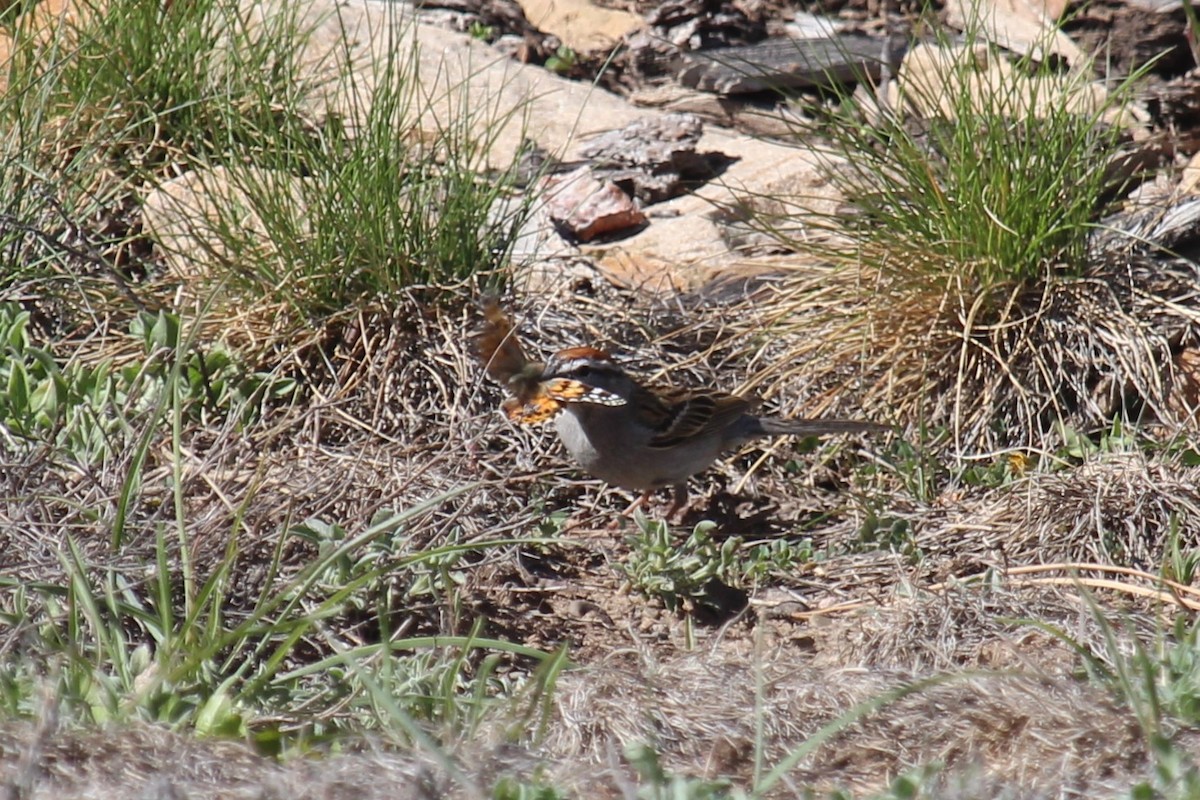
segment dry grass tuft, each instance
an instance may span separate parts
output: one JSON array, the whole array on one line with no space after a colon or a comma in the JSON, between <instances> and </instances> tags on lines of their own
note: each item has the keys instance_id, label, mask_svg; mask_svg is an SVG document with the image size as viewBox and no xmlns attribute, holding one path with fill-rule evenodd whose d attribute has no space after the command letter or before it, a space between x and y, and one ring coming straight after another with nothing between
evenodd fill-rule
<instances>
[{"instance_id":1,"label":"dry grass tuft","mask_svg":"<svg viewBox=\"0 0 1200 800\"><path fill-rule=\"evenodd\" d=\"M667 769L706 776L731 775L741 783L751 779L758 722L763 725L764 761L768 769L824 726L856 706L910 680L965 667L978 670L893 703L848 729L803 763L773 796L798 797L801 788L853 787L856 791L881 790L886 780L914 764L945 763L952 781L969 779L999 785L1020 796L1053 796L1056 787L1067 787L1095 797L1123 787L1145 765L1144 741L1132 714L1114 703L1101 688L1077 682L1070 674L1072 655L1062 643L1039 631L1004 621L1028 615L1076 632L1080 625L1081 600L1050 590L1023 592L961 589L939 596L897 600L883 607L827 621L799 637L793 626L762 618L757 622L758 644L741 639L688 654L661 656L630 637L629 649L563 678L558 703L559 721L545 744L552 758L603 764L616 742L645 741L662 753ZM1102 638L1092 623L1082 641L1097 642Z\"/></svg>"},{"instance_id":2,"label":"dry grass tuft","mask_svg":"<svg viewBox=\"0 0 1200 800\"><path fill-rule=\"evenodd\" d=\"M448 784L427 758L371 753L348 754L324 760L298 760L286 768L239 743L185 736L155 726L131 725L116 731L84 731L58 732L41 740L31 724L11 723L0 729L0 753L6 763L17 764L21 754L38 751L37 769L20 776L14 769L4 776L13 787L24 783L21 796L33 800L68 797L90 798L141 797L147 798L292 797L353 798L367 800L401 797L440 797Z\"/></svg>"},{"instance_id":3,"label":"dry grass tuft","mask_svg":"<svg viewBox=\"0 0 1200 800\"><path fill-rule=\"evenodd\" d=\"M900 275L865 266L794 272L778 296L770 320L751 313L744 337L757 333L780 337L773 360L795 366L754 378L771 390L800 377L815 393L853 396L867 412L911 429L947 430L960 453L1014 446L1053 448L1063 443L1063 426L1086 434L1108 429L1115 417L1163 422L1173 430L1191 423L1190 409L1172 403L1174 356L1196 342L1200 323L1200 273L1189 260L1135 258L1097 263L1083 279L1060 278L1027 286L1002 286L985 296L949 280L925 280L921 287Z\"/></svg>"},{"instance_id":4,"label":"dry grass tuft","mask_svg":"<svg viewBox=\"0 0 1200 800\"><path fill-rule=\"evenodd\" d=\"M1137 452L1098 457L1075 469L1048 475L1037 475L1021 483L995 490L983 498L966 497L925 521L924 529L918 538L922 546L934 551L987 553L1008 564L1071 562L1115 563L1156 572L1160 569L1172 524L1178 524L1189 546L1194 546L1194 532L1200 528L1200 502L1196 468L1152 460Z\"/></svg>"}]
</instances>

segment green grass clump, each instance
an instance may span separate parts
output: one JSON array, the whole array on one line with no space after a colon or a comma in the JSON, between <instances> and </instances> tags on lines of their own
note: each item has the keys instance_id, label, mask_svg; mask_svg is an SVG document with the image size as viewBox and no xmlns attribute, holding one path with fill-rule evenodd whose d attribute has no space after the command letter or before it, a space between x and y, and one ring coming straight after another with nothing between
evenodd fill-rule
<instances>
[{"instance_id":1,"label":"green grass clump","mask_svg":"<svg viewBox=\"0 0 1200 800\"><path fill-rule=\"evenodd\" d=\"M141 280L152 267L137 263L146 248L133 211L142 190L199 162L241 161L278 137L279 121L298 115L302 98L313 91L315 82L299 70L298 56L312 25L285 8L256 20L231 0L162 4L115 0L105 3L72 3L69 14L22 13L11 19L12 53L0 69L5 89L0 100L0 214L6 222L0 243L0 289L33 280L51 280L41 289L63 297L81 289L104 291L123 304L129 300L111 284Z\"/></svg>"},{"instance_id":2,"label":"green grass clump","mask_svg":"<svg viewBox=\"0 0 1200 800\"><path fill-rule=\"evenodd\" d=\"M317 27L338 28L336 16L317 18L286 6L253 14L233 0L164 5L117 0L102 7L85 5L61 23L45 24L33 13L15 17L15 52L5 65L9 90L0 98L0 274L0 289L37 297L54 310L53 329L71 330L99 297L120 330L140 311L204 309L212 329L261 350L342 313L388 309L414 288L434 296L505 264L529 203L509 199L505 170L483 175L498 130L522 111L480 102L462 87L430 88L418 79L419 57L411 24L396 14L383 22L383 62L368 64L351 41L323 51L311 38ZM181 178L189 181L201 208L184 204L165 210L178 237L159 239L160 227L144 228L139 207L159 186Z\"/></svg>"},{"instance_id":3,"label":"green grass clump","mask_svg":"<svg viewBox=\"0 0 1200 800\"><path fill-rule=\"evenodd\" d=\"M828 170L858 214L841 230L862 257L889 279L918 291L949 292L1002 302L994 291L1015 284L1082 276L1087 270L1088 236L1113 184L1106 166L1118 149L1124 130L1108 121L1127 99L1132 85L1129 79L1104 100L1095 99L1089 76L1082 69L1067 74L1025 56L1009 67L995 48L948 47L930 52L930 61L941 61L943 71L931 78L913 78L896 99L899 105L866 118L854 102L843 104L826 129L832 141L832 155L844 160ZM906 110L910 101L921 113Z\"/></svg>"},{"instance_id":4,"label":"green grass clump","mask_svg":"<svg viewBox=\"0 0 1200 800\"><path fill-rule=\"evenodd\" d=\"M61 138L92 142L106 141L111 166L137 167L169 163L182 153L223 155L235 144L253 145L268 136L278 110L293 111L295 99L312 90L312 81L300 70L297 55L312 26L284 4L261 16L247 13L244 7L229 0L200 0L185 3L149 4L128 0L75 3L63 22L39 29L17 20L18 50L10 66L8 81L16 95L3 104L6 121L41 121L62 124Z\"/></svg>"},{"instance_id":5,"label":"green grass clump","mask_svg":"<svg viewBox=\"0 0 1200 800\"><path fill-rule=\"evenodd\" d=\"M492 135L507 118L489 117L490 109L473 107L467 91L454 98L454 122L421 125L423 104L430 101L414 83L415 56L402 61L393 53L407 51L400 38L368 91L350 81L343 90L352 98L366 90L367 97L353 113L359 123L332 115L318 135L281 136L261 158L270 168L232 169L206 187L220 200L209 243L218 279L228 276L240 296L288 308L296 320L318 319L393 304L408 290L460 286L478 274L496 272L506 265L520 228L529 213L528 201L506 201L509 188L503 174L487 180L481 176ZM247 229L247 215L259 222Z\"/></svg>"},{"instance_id":6,"label":"green grass clump","mask_svg":"<svg viewBox=\"0 0 1200 800\"><path fill-rule=\"evenodd\" d=\"M1169 345L1200 321L1200 309L1178 298L1198 296L1195 276L1185 264L1108 229L1104 221L1129 184L1117 155L1134 122L1128 106L1143 69L1104 90L1091 80L1091 64L1073 64L1069 72L1027 56L1011 59L968 29L966 46L943 41L918 45L898 73L898 89L836 96L839 102L807 136L805 144L845 203L835 214L799 197L796 217L760 213L759 223L790 248L816 256L792 272L791 287L774 315L789 344L773 361L798 365L769 379L782 382L799 373L822 390L857 396L868 410L927 430L947 430L947 445L960 456L1007 447L1058 448L1065 429L1090 434L1141 416L1175 419L1164 376L1173 368ZM926 73L915 67L922 63L939 67Z\"/></svg>"},{"instance_id":7,"label":"green grass clump","mask_svg":"<svg viewBox=\"0 0 1200 800\"><path fill-rule=\"evenodd\" d=\"M684 541L676 542L667 521L639 517L635 521L637 530L630 538L631 552L622 567L631 586L646 596L659 599L672 611L691 605L707 606L717 613L728 613L729 597L722 597L722 587L730 587L737 591L748 589L771 576L788 574L816 559L811 540L792 541L777 539L756 543L746 543L738 535L716 540L717 524L710 521L699 522Z\"/></svg>"},{"instance_id":8,"label":"green grass clump","mask_svg":"<svg viewBox=\"0 0 1200 800\"><path fill-rule=\"evenodd\" d=\"M420 574L457 553L485 551L493 545L411 547L411 532L430 511L453 497L449 494L408 510L382 514L374 524L355 534L315 520L280 535L259 600L252 609L231 610L240 561L240 535L231 534L223 557L201 578L191 567L195 542L158 532L151 565L102 565L69 536L60 559L66 582L0 579L0 618L26 646L0 652L0 716L37 717L45 697L53 697L60 719L72 725L145 720L200 734L249 738L269 752L280 752L354 731L377 729L403 739L434 731L454 742L497 713L512 715L523 737L542 710L541 699L563 666L562 656L481 636L482 620L474 620L467 635L403 636L387 626L407 615ZM284 549L297 540L317 541L317 555L299 570L287 575L281 561ZM381 626L378 643L342 640L338 631L355 618L365 627ZM497 668L506 657L542 664L527 681L504 675Z\"/></svg>"}]
</instances>

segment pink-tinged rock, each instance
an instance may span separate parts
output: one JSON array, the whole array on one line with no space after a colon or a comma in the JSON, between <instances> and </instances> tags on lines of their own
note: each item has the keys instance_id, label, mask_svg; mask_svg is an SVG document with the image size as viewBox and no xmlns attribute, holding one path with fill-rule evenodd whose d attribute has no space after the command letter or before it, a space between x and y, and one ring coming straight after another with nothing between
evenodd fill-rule
<instances>
[{"instance_id":1,"label":"pink-tinged rock","mask_svg":"<svg viewBox=\"0 0 1200 800\"><path fill-rule=\"evenodd\" d=\"M1051 55L1058 55L1074 68L1086 63L1087 57L1068 35L1056 28L1054 22L1061 14L1063 4L1057 0L949 0L946 5L947 23L953 27L976 32L995 44L1019 54L1029 54L1039 61L1044 61Z\"/></svg>"},{"instance_id":2,"label":"pink-tinged rock","mask_svg":"<svg viewBox=\"0 0 1200 800\"><path fill-rule=\"evenodd\" d=\"M541 188L550 219L563 232L581 241L588 242L600 236L639 227L647 222L646 216L632 199L611 182L598 180L591 173L589 167L584 166L568 174L543 178Z\"/></svg>"}]
</instances>

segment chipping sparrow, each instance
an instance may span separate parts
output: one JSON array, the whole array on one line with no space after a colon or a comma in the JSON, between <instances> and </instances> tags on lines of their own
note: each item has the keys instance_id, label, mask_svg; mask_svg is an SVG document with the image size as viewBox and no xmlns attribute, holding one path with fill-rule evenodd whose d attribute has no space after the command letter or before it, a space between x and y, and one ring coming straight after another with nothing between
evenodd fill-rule
<instances>
[{"instance_id":1,"label":"chipping sparrow","mask_svg":"<svg viewBox=\"0 0 1200 800\"><path fill-rule=\"evenodd\" d=\"M812 435L888 431L889 427L872 422L829 419L787 419L755 416L758 399L715 391L666 391L640 385L606 353L587 346L560 350L544 365L543 380L572 380L604 394L598 402L584 395L564 403L564 411L555 417L556 430L565 447L585 471L615 486L643 492L643 501L655 488L674 487L674 499L668 517L680 510L687 501L686 479L707 469L724 452L735 449L752 439L778 435ZM618 404L609 398L619 398L625 402Z\"/></svg>"},{"instance_id":2,"label":"chipping sparrow","mask_svg":"<svg viewBox=\"0 0 1200 800\"><path fill-rule=\"evenodd\" d=\"M755 416L758 399L714 391L681 391L647 387L637 382L604 351L588 347L573 347L556 352L545 364L527 361L514 336L511 323L494 304L484 304L488 325L475 341L489 375L512 390L515 396L504 402L503 409L511 420L524 423L542 422L553 418L561 441L583 470L617 487L642 492L641 503L657 488L674 487L674 500L667 516L672 516L687 503L686 479L708 468L720 455L753 439L778 435L811 435L888 431L890 427L872 422L830 419L787 419Z\"/></svg>"}]
</instances>

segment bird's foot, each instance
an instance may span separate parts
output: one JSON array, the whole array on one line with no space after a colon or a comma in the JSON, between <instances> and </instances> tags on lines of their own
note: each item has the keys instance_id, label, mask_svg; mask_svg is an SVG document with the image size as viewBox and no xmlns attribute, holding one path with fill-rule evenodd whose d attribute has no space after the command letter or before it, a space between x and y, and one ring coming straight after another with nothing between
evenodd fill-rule
<instances>
[{"instance_id":1,"label":"bird's foot","mask_svg":"<svg viewBox=\"0 0 1200 800\"><path fill-rule=\"evenodd\" d=\"M674 490L672 503L667 512L665 519L669 522L677 523L682 522L683 517L686 513L688 504L688 493L686 484L681 484L676 486Z\"/></svg>"}]
</instances>

